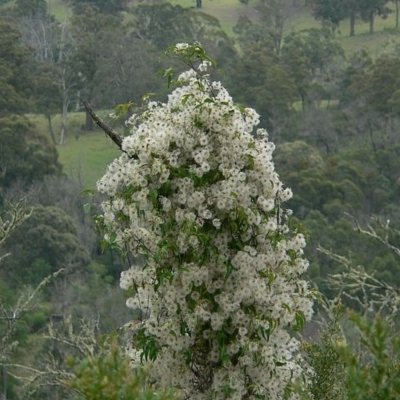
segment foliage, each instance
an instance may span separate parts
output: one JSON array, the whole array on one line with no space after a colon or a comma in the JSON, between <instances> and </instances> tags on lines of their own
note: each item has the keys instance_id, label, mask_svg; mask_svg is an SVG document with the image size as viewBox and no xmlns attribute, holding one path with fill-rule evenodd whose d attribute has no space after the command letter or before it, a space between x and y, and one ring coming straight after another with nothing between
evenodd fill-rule
<instances>
[{"instance_id":1,"label":"foliage","mask_svg":"<svg viewBox=\"0 0 400 400\"><path fill-rule=\"evenodd\" d=\"M36 98L36 111L45 116L48 122L49 130L53 144L56 144L56 139L52 123L52 118L62 110L62 94L58 84L59 72L55 64L48 62L43 62L37 69L35 73L35 84L34 91Z\"/></svg>"},{"instance_id":2,"label":"foliage","mask_svg":"<svg viewBox=\"0 0 400 400\"><path fill-rule=\"evenodd\" d=\"M5 262L8 269L4 274L11 280L15 282L22 282L28 284L37 284L49 274L56 271L61 268L66 268L73 270L86 265L89 263L89 255L86 250L78 241L76 235L76 228L73 220L59 208L55 207L51 207L35 206L32 211L32 215L17 229L13 233L9 238L8 242L5 247L6 251L12 253L12 257L8 258Z\"/></svg>"},{"instance_id":3,"label":"foliage","mask_svg":"<svg viewBox=\"0 0 400 400\"><path fill-rule=\"evenodd\" d=\"M327 329L321 336L323 343L304 342L303 348L306 352L308 361L315 368L306 377L310 398L305 394L304 399L329 398L359 400L368 398L381 399L397 399L400 393L399 369L400 363L400 343L397 332L398 328L398 308L400 300L398 287L380 280L360 266L355 267L351 259L322 248L318 249L344 266L343 272L330 276L330 282L337 290L335 299L331 304L339 304L340 299L350 299L358 312L349 309L344 317L341 312L342 306L333 306L332 320ZM378 231L369 224L367 230L356 225L363 235L374 239L396 255L397 259L400 255L400 249L391 244L388 233L391 231L388 222L385 228L386 232Z\"/></svg>"},{"instance_id":4,"label":"foliage","mask_svg":"<svg viewBox=\"0 0 400 400\"><path fill-rule=\"evenodd\" d=\"M247 47L243 55L232 68L228 85L232 88L231 92L239 102L250 106L257 107L263 115L263 126L267 127L272 135L276 132L282 119L287 118L292 110L292 106L297 97L295 83L287 67L266 52L263 44L258 45L254 45Z\"/></svg>"},{"instance_id":5,"label":"foliage","mask_svg":"<svg viewBox=\"0 0 400 400\"><path fill-rule=\"evenodd\" d=\"M121 287L133 292L127 303L129 307L140 310L141 319L132 322L129 355L134 365L151 364L150 377L161 387L171 387L197 398L219 398L246 397L278 399L290 394L290 381L302 373L294 359L298 343L287 329L300 330L311 315L312 294L302 276L308 264L302 257L305 240L302 234L290 233L287 223L288 211L282 208L282 203L290 199L291 191L284 188L275 172L271 157L274 146L268 139L265 131L259 128L255 137L250 134L260 119L254 110L237 106L220 83L208 80L207 69L215 63L197 43L193 45L179 44L168 51L191 68L179 76L176 83L180 86L172 92L166 104L150 102L142 114L131 118L132 134L123 139L123 155L110 165L106 174L98 183L98 189L109 197L103 204L103 214L98 221L106 229L105 239L111 246L126 251L126 257L144 257L144 267L133 266L122 274ZM170 68L162 73L172 81Z\"/></svg>"},{"instance_id":6,"label":"foliage","mask_svg":"<svg viewBox=\"0 0 400 400\"><path fill-rule=\"evenodd\" d=\"M27 331L24 326L19 323L33 318L32 322L36 329L43 325L43 314L32 315L38 295L43 289L52 279L57 277L64 270L59 270L41 281L33 290L26 290L23 294L19 295L12 291L12 296L7 291L11 292L0 278L1 287L0 306L0 333L1 337L0 346L0 366L2 371L3 377L0 383L0 387L4 396L15 396L14 386L15 384L12 373L10 377L8 368L12 362L12 357L21 343L26 339ZM14 204L9 203L6 208L7 212L0 219L0 246L4 247L6 243L15 230L31 217L31 211L25 206L25 198ZM7 253L0 256L1 270L4 268L3 262L9 254ZM11 297L15 297L12 302Z\"/></svg>"},{"instance_id":7,"label":"foliage","mask_svg":"<svg viewBox=\"0 0 400 400\"><path fill-rule=\"evenodd\" d=\"M2 39L0 45L0 85L2 93L0 100L0 119L10 113L19 113L28 111L31 106L29 100L29 96L32 83L28 69L29 57L29 49L21 43L21 33L5 19L0 18L0 36Z\"/></svg>"},{"instance_id":8,"label":"foliage","mask_svg":"<svg viewBox=\"0 0 400 400\"><path fill-rule=\"evenodd\" d=\"M128 4L128 0L72 0L71 3L75 14L80 14L84 8L88 5L95 8L99 12L109 14L116 14L127 9Z\"/></svg>"},{"instance_id":9,"label":"foliage","mask_svg":"<svg viewBox=\"0 0 400 400\"><path fill-rule=\"evenodd\" d=\"M333 25L335 29L343 19L349 18L350 22L350 36L355 36L355 23L358 18L369 23L369 32L373 34L374 28L374 20L376 16L387 17L391 10L386 6L387 0L317 0L312 0L312 4L314 5L313 14L315 18L330 21Z\"/></svg>"},{"instance_id":10,"label":"foliage","mask_svg":"<svg viewBox=\"0 0 400 400\"><path fill-rule=\"evenodd\" d=\"M333 311L332 319L319 331L320 337L320 343L313 341L303 341L302 345L302 349L305 353L305 359L309 367L306 371L303 377L306 383L306 388L303 393L302 398L332 400L344 399L346 392L345 387L346 383L346 366L345 361L342 356L341 346L345 345L343 341L343 331L340 324L343 308L340 304L333 307Z\"/></svg>"},{"instance_id":11,"label":"foliage","mask_svg":"<svg viewBox=\"0 0 400 400\"><path fill-rule=\"evenodd\" d=\"M354 338L346 339L343 330L343 317L336 315L334 319L321 334L321 344L314 342L303 342L303 349L306 353L306 358L313 369L305 378L308 385L306 392L302 394L302 399L316 399L361 400L369 398L384 400L396 400L400 393L399 369L400 355L400 342L393 329L382 316L378 314L373 318L366 318L354 312L349 312L346 320L356 332Z\"/></svg>"},{"instance_id":12,"label":"foliage","mask_svg":"<svg viewBox=\"0 0 400 400\"><path fill-rule=\"evenodd\" d=\"M184 40L191 41L198 40L205 46L210 47L210 54L214 57L218 57L222 65L226 65L235 54L232 40L223 30L219 21L214 17L198 10L195 11L189 8L184 8L178 5L173 5L169 3L163 3L159 4L142 4L134 8L134 19L132 25L133 35L150 44L159 52L170 46L174 43Z\"/></svg>"},{"instance_id":13,"label":"foliage","mask_svg":"<svg viewBox=\"0 0 400 400\"><path fill-rule=\"evenodd\" d=\"M274 52L279 55L283 42L284 30L288 21L294 12L294 6L292 1L288 0L264 0L261 4L256 7L259 15L259 22L258 27L262 26L263 35L272 45ZM240 17L237 24L240 26Z\"/></svg>"},{"instance_id":14,"label":"foliage","mask_svg":"<svg viewBox=\"0 0 400 400\"><path fill-rule=\"evenodd\" d=\"M24 17L28 17L39 18L47 13L47 8L48 8L46 0L15 0L15 12L19 15Z\"/></svg>"},{"instance_id":15,"label":"foliage","mask_svg":"<svg viewBox=\"0 0 400 400\"><path fill-rule=\"evenodd\" d=\"M121 399L130 400L172 400L176 398L171 391L159 392L155 392L154 388L146 383L146 375L143 370L132 371L130 364L125 355L121 354L120 346L114 342L105 346L100 354L94 357L86 358L78 362L74 367L74 377L69 386L78 393L77 399L98 400L117 400Z\"/></svg>"},{"instance_id":16,"label":"foliage","mask_svg":"<svg viewBox=\"0 0 400 400\"><path fill-rule=\"evenodd\" d=\"M25 117L17 115L0 116L0 152L1 156L0 163L0 184L3 189L18 181L28 184L41 179L47 175L59 175L62 168L58 161L58 155L54 146L46 136L37 133L33 126Z\"/></svg>"},{"instance_id":17,"label":"foliage","mask_svg":"<svg viewBox=\"0 0 400 400\"><path fill-rule=\"evenodd\" d=\"M324 20L329 21L336 27L338 26L340 22L346 18L348 14L347 11L347 0L312 0L313 8L312 13L315 18Z\"/></svg>"},{"instance_id":18,"label":"foliage","mask_svg":"<svg viewBox=\"0 0 400 400\"><path fill-rule=\"evenodd\" d=\"M306 30L300 33L292 33L285 37L282 52L282 61L288 68L294 82L303 107L310 101L309 96L312 86L318 85L323 88L322 82L328 82L334 75L335 71L333 67L337 61L343 59L344 55L343 50L335 40L331 32L327 28Z\"/></svg>"},{"instance_id":19,"label":"foliage","mask_svg":"<svg viewBox=\"0 0 400 400\"><path fill-rule=\"evenodd\" d=\"M379 400L394 400L398 398L400 394L400 381L399 377L400 367L400 343L399 338L394 335L392 330L381 316L377 315L372 322L356 314L351 314L350 319L360 331L360 342L361 348L357 353L348 348L343 349L344 357L346 361L348 378L348 395L351 399L360 400L367 398L373 398ZM359 354L360 352L365 361L360 362Z\"/></svg>"},{"instance_id":20,"label":"foliage","mask_svg":"<svg viewBox=\"0 0 400 400\"><path fill-rule=\"evenodd\" d=\"M359 6L359 10L361 19L369 22L370 26L369 32L373 34L374 26L374 20L375 16L381 16L385 18L392 11L387 5L387 0L358 0Z\"/></svg>"}]
</instances>

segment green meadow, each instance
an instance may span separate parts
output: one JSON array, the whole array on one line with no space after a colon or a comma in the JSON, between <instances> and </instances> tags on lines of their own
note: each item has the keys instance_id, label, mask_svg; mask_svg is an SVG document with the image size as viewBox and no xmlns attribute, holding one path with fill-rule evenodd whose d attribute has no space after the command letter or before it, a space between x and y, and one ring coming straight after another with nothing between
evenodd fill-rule
<instances>
[{"instance_id":1,"label":"green meadow","mask_svg":"<svg viewBox=\"0 0 400 400\"><path fill-rule=\"evenodd\" d=\"M116 146L105 134L102 130L96 129L91 132L83 132L82 127L85 121L85 116L83 112L69 113L67 127L67 137L65 145L58 145L59 160L63 167L63 171L72 179L79 182L86 189L94 189L96 182L106 170L108 164L120 154L119 150ZM28 117L40 131L50 138L47 122L43 116L37 115ZM53 127L56 134L60 131L60 116L53 117Z\"/></svg>"}]
</instances>

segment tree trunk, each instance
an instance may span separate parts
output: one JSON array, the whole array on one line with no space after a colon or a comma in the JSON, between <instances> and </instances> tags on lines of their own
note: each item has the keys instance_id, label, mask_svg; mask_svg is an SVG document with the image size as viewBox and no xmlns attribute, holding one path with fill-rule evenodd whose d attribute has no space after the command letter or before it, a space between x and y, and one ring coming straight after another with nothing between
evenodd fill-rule
<instances>
[{"instance_id":1,"label":"tree trunk","mask_svg":"<svg viewBox=\"0 0 400 400\"><path fill-rule=\"evenodd\" d=\"M8 389L7 380L7 371L6 369L7 367L3 365L2 368L2 373L3 383L2 381L3 387L3 393L2 398L3 400L7 400L7 393Z\"/></svg>"},{"instance_id":2,"label":"tree trunk","mask_svg":"<svg viewBox=\"0 0 400 400\"><path fill-rule=\"evenodd\" d=\"M370 120L369 123L369 127L370 135L370 139L373 151L376 152L377 150L377 149L374 139L374 135L373 128Z\"/></svg>"},{"instance_id":3,"label":"tree trunk","mask_svg":"<svg viewBox=\"0 0 400 400\"><path fill-rule=\"evenodd\" d=\"M94 127L93 120L90 114L89 114L86 109L85 131L93 131Z\"/></svg>"},{"instance_id":4,"label":"tree trunk","mask_svg":"<svg viewBox=\"0 0 400 400\"><path fill-rule=\"evenodd\" d=\"M198 8L202 8L202 0L196 0L196 7Z\"/></svg>"},{"instance_id":5,"label":"tree trunk","mask_svg":"<svg viewBox=\"0 0 400 400\"><path fill-rule=\"evenodd\" d=\"M356 14L352 13L350 15L350 37L355 36L355 15Z\"/></svg>"},{"instance_id":6,"label":"tree trunk","mask_svg":"<svg viewBox=\"0 0 400 400\"><path fill-rule=\"evenodd\" d=\"M60 137L59 144L61 145L65 144L65 140L67 131L67 123L68 109L70 101L69 96L69 86L67 83L67 71L66 66L63 66L61 72L61 77L60 84L62 96L62 105L61 124ZM64 50L64 42L66 34L66 22L65 19L62 25L61 36L61 43L59 53L59 62L63 64L65 55Z\"/></svg>"},{"instance_id":7,"label":"tree trunk","mask_svg":"<svg viewBox=\"0 0 400 400\"><path fill-rule=\"evenodd\" d=\"M54 132L52 124L52 119L51 115L46 115L46 116L48 123L49 130L53 144L56 144L56 141Z\"/></svg>"},{"instance_id":8,"label":"tree trunk","mask_svg":"<svg viewBox=\"0 0 400 400\"><path fill-rule=\"evenodd\" d=\"M372 12L369 18L369 33L372 34L373 34L374 30L374 16Z\"/></svg>"},{"instance_id":9,"label":"tree trunk","mask_svg":"<svg viewBox=\"0 0 400 400\"><path fill-rule=\"evenodd\" d=\"M67 125L68 109L69 103L68 88L66 87L65 76L63 76L63 83L62 87L63 97L61 125L60 138L59 143L60 145L64 145L67 131Z\"/></svg>"},{"instance_id":10,"label":"tree trunk","mask_svg":"<svg viewBox=\"0 0 400 400\"><path fill-rule=\"evenodd\" d=\"M396 0L395 3L395 15L396 29L400 28L399 27L399 0Z\"/></svg>"},{"instance_id":11,"label":"tree trunk","mask_svg":"<svg viewBox=\"0 0 400 400\"><path fill-rule=\"evenodd\" d=\"M305 94L303 93L299 94L301 95L302 109L302 111L305 111L305 103L306 99L305 98Z\"/></svg>"},{"instance_id":12,"label":"tree trunk","mask_svg":"<svg viewBox=\"0 0 400 400\"><path fill-rule=\"evenodd\" d=\"M64 100L62 111L61 128L60 132L60 136L59 145L64 145L65 143L66 136L67 132L67 126L68 106L68 101L67 104Z\"/></svg>"}]
</instances>

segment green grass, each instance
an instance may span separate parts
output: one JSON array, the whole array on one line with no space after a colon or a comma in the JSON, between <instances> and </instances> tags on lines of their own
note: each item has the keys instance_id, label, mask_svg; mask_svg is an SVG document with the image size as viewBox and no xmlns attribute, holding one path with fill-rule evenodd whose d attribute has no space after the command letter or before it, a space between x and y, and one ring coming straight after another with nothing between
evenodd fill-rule
<instances>
[{"instance_id":1,"label":"green grass","mask_svg":"<svg viewBox=\"0 0 400 400\"><path fill-rule=\"evenodd\" d=\"M58 21L63 21L67 19L72 15L72 12L71 8L67 6L67 2L60 0L47 0L49 13L50 13L55 16Z\"/></svg>"},{"instance_id":2,"label":"green grass","mask_svg":"<svg viewBox=\"0 0 400 400\"><path fill-rule=\"evenodd\" d=\"M122 153L119 150L113 142L105 136L104 132L98 129L92 132L86 133L82 133L81 127L84 122L85 117L84 113L70 113L68 119L68 131L65 145L58 145L59 160L63 167L63 171L72 179L81 183L85 189L94 189L96 182L105 172L108 164ZM41 115L28 116L41 133L50 137L45 119ZM60 116L56 116L53 121L54 129L56 135L58 134L60 125Z\"/></svg>"},{"instance_id":3,"label":"green grass","mask_svg":"<svg viewBox=\"0 0 400 400\"><path fill-rule=\"evenodd\" d=\"M203 12L217 18L220 22L221 26L229 35L233 35L233 28L241 15L245 15L252 19L257 18L257 13L254 7L260 2L254 0L250 0L248 5L243 4L238 0L202 0L202 7L199 11ZM181 5L182 7L195 8L196 0L170 0L171 4Z\"/></svg>"},{"instance_id":4,"label":"green grass","mask_svg":"<svg viewBox=\"0 0 400 400\"><path fill-rule=\"evenodd\" d=\"M122 153L117 149L115 144L108 139L103 132L98 130L81 136L78 139L74 138L70 138L66 145L58 146L59 157L60 161L64 168L64 172L72 179L79 181L83 185L85 189L94 189L97 181L105 172L107 165Z\"/></svg>"}]
</instances>

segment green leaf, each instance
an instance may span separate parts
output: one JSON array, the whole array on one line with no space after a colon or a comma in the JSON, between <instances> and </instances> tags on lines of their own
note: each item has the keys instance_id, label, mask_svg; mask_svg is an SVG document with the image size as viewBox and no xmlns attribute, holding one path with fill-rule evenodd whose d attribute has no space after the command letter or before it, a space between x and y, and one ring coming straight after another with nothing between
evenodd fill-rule
<instances>
[{"instance_id":1,"label":"green leaf","mask_svg":"<svg viewBox=\"0 0 400 400\"><path fill-rule=\"evenodd\" d=\"M116 237L117 239L117 234L114 232L112 232L109 237L109 240L108 241L110 244L115 243Z\"/></svg>"},{"instance_id":2,"label":"green leaf","mask_svg":"<svg viewBox=\"0 0 400 400\"><path fill-rule=\"evenodd\" d=\"M104 239L103 238L100 242L101 251L104 253L105 249L106 250L108 242L107 244L107 241Z\"/></svg>"},{"instance_id":3,"label":"green leaf","mask_svg":"<svg viewBox=\"0 0 400 400\"><path fill-rule=\"evenodd\" d=\"M286 362L283 362L275 361L275 365L279 367L287 365L286 364Z\"/></svg>"},{"instance_id":4,"label":"green leaf","mask_svg":"<svg viewBox=\"0 0 400 400\"><path fill-rule=\"evenodd\" d=\"M232 273L234 269L234 267L230 261L228 260L227 259L224 263L226 267L226 274L225 272L224 282L226 282L229 277Z\"/></svg>"},{"instance_id":5,"label":"green leaf","mask_svg":"<svg viewBox=\"0 0 400 400\"><path fill-rule=\"evenodd\" d=\"M190 98L194 96L195 95L188 93L190 94L186 94L182 96L182 105L186 105L186 104Z\"/></svg>"},{"instance_id":6,"label":"green leaf","mask_svg":"<svg viewBox=\"0 0 400 400\"><path fill-rule=\"evenodd\" d=\"M156 93L150 93L152 92L148 93L147 93L142 96L142 102L146 102L148 100L152 97L156 95Z\"/></svg>"},{"instance_id":7,"label":"green leaf","mask_svg":"<svg viewBox=\"0 0 400 400\"><path fill-rule=\"evenodd\" d=\"M94 190L90 189L85 189L87 190L83 190L80 194L81 195L87 195L94 196Z\"/></svg>"},{"instance_id":8,"label":"green leaf","mask_svg":"<svg viewBox=\"0 0 400 400\"><path fill-rule=\"evenodd\" d=\"M192 350L189 349L184 352L184 354L186 363L189 364L192 362L193 358L193 354Z\"/></svg>"},{"instance_id":9,"label":"green leaf","mask_svg":"<svg viewBox=\"0 0 400 400\"><path fill-rule=\"evenodd\" d=\"M303 311L299 310L296 312L295 321L296 321L295 325L291 328L295 331L301 331L304 327L306 320L305 316Z\"/></svg>"},{"instance_id":10,"label":"green leaf","mask_svg":"<svg viewBox=\"0 0 400 400\"><path fill-rule=\"evenodd\" d=\"M83 207L85 214L89 214L91 209L91 203L85 203L83 206Z\"/></svg>"},{"instance_id":11,"label":"green leaf","mask_svg":"<svg viewBox=\"0 0 400 400\"><path fill-rule=\"evenodd\" d=\"M118 119L122 117L125 117L125 115L131 113L136 104L134 102L130 101L130 102L119 104L117 104L114 108L115 113L114 119Z\"/></svg>"}]
</instances>

